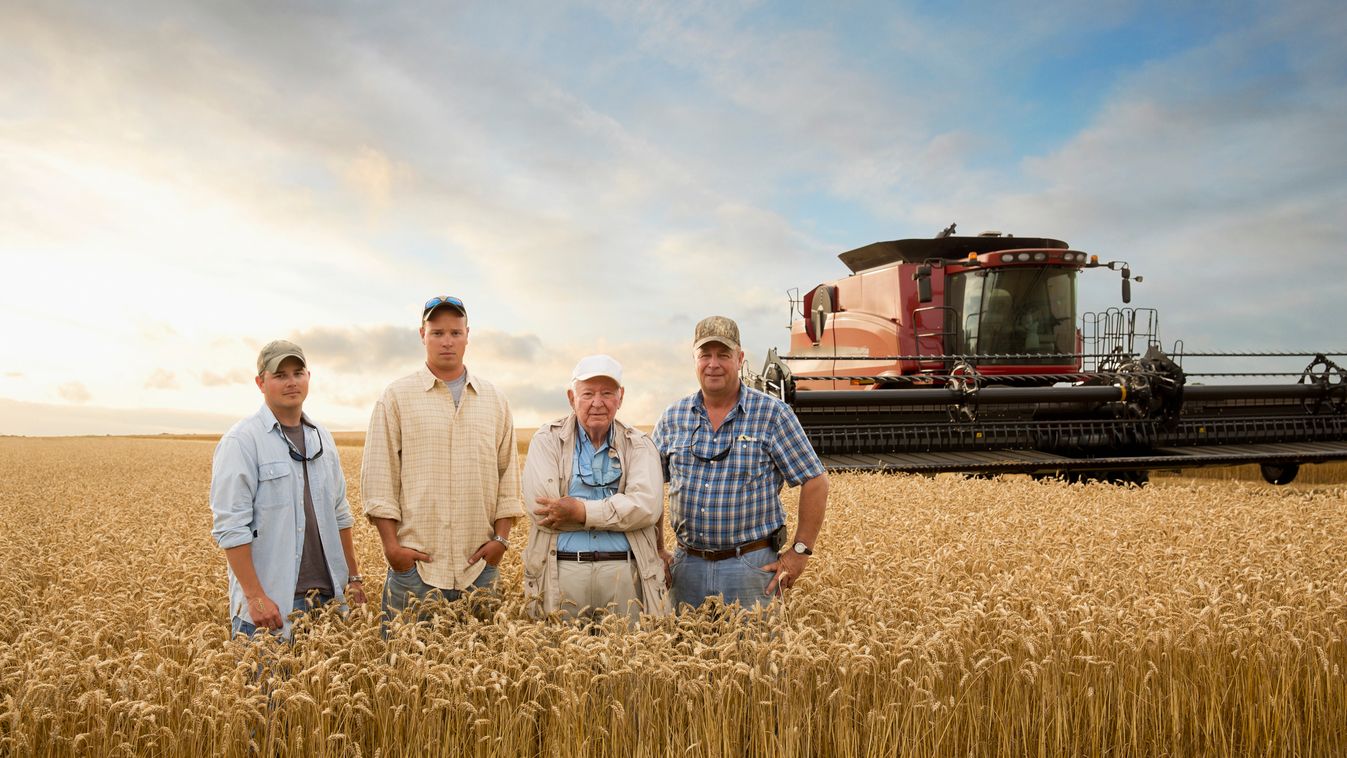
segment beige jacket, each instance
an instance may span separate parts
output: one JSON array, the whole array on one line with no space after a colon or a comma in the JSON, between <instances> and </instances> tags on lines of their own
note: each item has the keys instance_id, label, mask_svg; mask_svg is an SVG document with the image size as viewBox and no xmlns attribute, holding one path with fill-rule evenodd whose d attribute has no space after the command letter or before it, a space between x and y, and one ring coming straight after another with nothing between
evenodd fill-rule
<instances>
[{"instance_id":1,"label":"beige jacket","mask_svg":"<svg viewBox=\"0 0 1347 758\"><path fill-rule=\"evenodd\" d=\"M595 529L625 532L639 570L646 614L668 615L672 610L656 539L657 525L663 517L663 483L660 456L653 442L644 433L615 420L612 438L623 470L616 495L603 500L585 500L586 518L584 526L568 525L566 529ZM538 525L535 511L537 497L563 498L569 490L577 430L576 417L572 415L543 425L531 440L523 472L522 489L526 512L531 522L529 541L524 553L524 591L532 613L540 615L558 610L560 605L559 578L556 555L558 531Z\"/></svg>"}]
</instances>

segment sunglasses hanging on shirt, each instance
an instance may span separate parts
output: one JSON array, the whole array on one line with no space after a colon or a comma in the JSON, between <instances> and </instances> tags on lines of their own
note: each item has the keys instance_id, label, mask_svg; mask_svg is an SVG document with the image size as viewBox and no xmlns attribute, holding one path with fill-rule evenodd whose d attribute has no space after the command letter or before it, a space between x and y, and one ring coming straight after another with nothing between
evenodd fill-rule
<instances>
[{"instance_id":1,"label":"sunglasses hanging on shirt","mask_svg":"<svg viewBox=\"0 0 1347 758\"><path fill-rule=\"evenodd\" d=\"M282 429L281 435L289 449L289 454L292 460L303 463L312 462L318 459L324 452L321 434L318 434L319 448L317 452L310 457L305 457L285 433ZM306 422L302 422L302 426L308 426L316 431L316 427Z\"/></svg>"}]
</instances>

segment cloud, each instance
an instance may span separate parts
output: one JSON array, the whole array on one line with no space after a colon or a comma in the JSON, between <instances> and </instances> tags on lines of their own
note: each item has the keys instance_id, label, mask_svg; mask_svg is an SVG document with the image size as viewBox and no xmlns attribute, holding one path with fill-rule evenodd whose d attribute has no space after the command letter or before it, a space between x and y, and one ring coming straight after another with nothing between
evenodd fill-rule
<instances>
[{"instance_id":1,"label":"cloud","mask_svg":"<svg viewBox=\"0 0 1347 758\"><path fill-rule=\"evenodd\" d=\"M147 378L144 385L146 389L165 390L171 390L178 389L179 385L175 374L171 371L162 368L158 368Z\"/></svg>"},{"instance_id":2,"label":"cloud","mask_svg":"<svg viewBox=\"0 0 1347 758\"><path fill-rule=\"evenodd\" d=\"M81 382L73 381L60 385L57 389L58 395L71 403L82 404L89 402L92 397L87 388Z\"/></svg>"},{"instance_id":3,"label":"cloud","mask_svg":"<svg viewBox=\"0 0 1347 758\"><path fill-rule=\"evenodd\" d=\"M481 357L493 361L530 364L539 360L545 352L542 341L536 334L514 334L486 329L487 330L470 330L469 349L475 358Z\"/></svg>"},{"instance_id":4,"label":"cloud","mask_svg":"<svg viewBox=\"0 0 1347 758\"><path fill-rule=\"evenodd\" d=\"M240 369L236 369L223 373L217 373L207 370L201 372L200 377L202 385L208 387L233 386L252 382L254 375L247 371Z\"/></svg>"},{"instance_id":5,"label":"cloud","mask_svg":"<svg viewBox=\"0 0 1347 758\"><path fill-rule=\"evenodd\" d=\"M289 338L302 347L313 368L319 371L331 371L352 374L386 374L416 364L423 354L416 329L383 324L382 326L340 328L336 327L316 327L293 333Z\"/></svg>"},{"instance_id":6,"label":"cloud","mask_svg":"<svg viewBox=\"0 0 1347 758\"><path fill-rule=\"evenodd\" d=\"M12 371L7 371L3 374L7 378L18 379L24 377L24 373L19 371Z\"/></svg>"},{"instance_id":7,"label":"cloud","mask_svg":"<svg viewBox=\"0 0 1347 758\"><path fill-rule=\"evenodd\" d=\"M369 200L373 207L382 208L388 204L392 193L395 176L405 170L395 166L383 152L372 147L362 146L355 155L341 166L340 171L348 183L352 187Z\"/></svg>"}]
</instances>

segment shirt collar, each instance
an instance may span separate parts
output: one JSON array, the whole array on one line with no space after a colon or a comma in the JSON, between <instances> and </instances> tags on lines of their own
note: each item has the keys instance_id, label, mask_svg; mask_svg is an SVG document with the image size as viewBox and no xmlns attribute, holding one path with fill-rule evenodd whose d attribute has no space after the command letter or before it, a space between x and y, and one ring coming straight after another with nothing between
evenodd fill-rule
<instances>
[{"instance_id":1,"label":"shirt collar","mask_svg":"<svg viewBox=\"0 0 1347 758\"><path fill-rule=\"evenodd\" d=\"M442 380L438 379L429 369L424 363L417 373L422 391L429 391L434 388L436 382L448 385ZM474 377L465 366L466 378L465 386L469 386L473 388L474 392L478 391Z\"/></svg>"},{"instance_id":2,"label":"shirt collar","mask_svg":"<svg viewBox=\"0 0 1347 758\"><path fill-rule=\"evenodd\" d=\"M572 429L577 439L577 448L585 455L592 456L611 446L614 432L614 427L611 422L607 435L601 445L596 448L591 441L586 431L580 425L577 417L571 416L576 419Z\"/></svg>"},{"instance_id":3,"label":"shirt collar","mask_svg":"<svg viewBox=\"0 0 1347 758\"><path fill-rule=\"evenodd\" d=\"M726 415L727 419L738 412L746 412L745 403L748 389L746 384L741 381L738 395L735 404ZM693 407L700 415L710 418L706 408L702 391L699 389L695 394L693 398Z\"/></svg>"},{"instance_id":4,"label":"shirt collar","mask_svg":"<svg viewBox=\"0 0 1347 758\"><path fill-rule=\"evenodd\" d=\"M264 402L261 407L259 413L265 429L269 431L280 427L281 425L268 405ZM305 412L301 411L301 427L306 426L316 428L315 424L310 419Z\"/></svg>"}]
</instances>

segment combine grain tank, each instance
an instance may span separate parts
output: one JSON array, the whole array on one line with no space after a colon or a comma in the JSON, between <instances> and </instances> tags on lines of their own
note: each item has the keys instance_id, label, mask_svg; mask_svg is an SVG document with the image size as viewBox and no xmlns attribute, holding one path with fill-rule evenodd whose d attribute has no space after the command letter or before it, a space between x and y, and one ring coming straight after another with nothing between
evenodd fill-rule
<instances>
[{"instance_id":1,"label":"combine grain tank","mask_svg":"<svg viewBox=\"0 0 1347 758\"><path fill-rule=\"evenodd\" d=\"M1257 463L1268 482L1290 483L1302 464L1347 459L1347 374L1332 359L1343 351L1320 353L1164 353L1154 310L1119 308L1077 317L1076 280L1081 273L1104 268L1121 272L1123 303L1129 302L1133 278L1126 262L1106 262L1055 239L1011 237L992 232L973 237L953 236L953 225L936 238L880 242L840 254L852 275L819 285L792 302L791 345L786 356L771 350L761 375L750 377L751 384L789 403L828 468L924 472L1015 473L1144 482L1149 470ZM1245 367L1272 357L1293 362L1294 371L1196 371L1192 361L1241 361Z\"/></svg>"}]
</instances>

